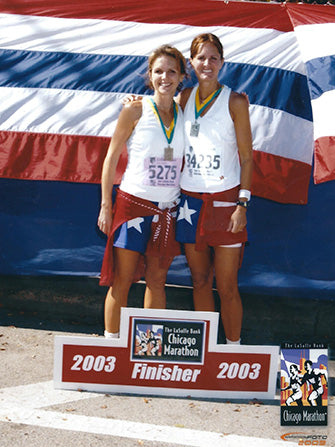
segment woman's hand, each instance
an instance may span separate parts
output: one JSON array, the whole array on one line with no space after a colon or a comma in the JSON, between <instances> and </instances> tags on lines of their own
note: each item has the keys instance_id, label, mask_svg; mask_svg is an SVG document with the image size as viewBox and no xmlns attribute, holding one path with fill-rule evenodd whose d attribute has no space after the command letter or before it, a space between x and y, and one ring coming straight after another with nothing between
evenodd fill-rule
<instances>
[{"instance_id":1,"label":"woman's hand","mask_svg":"<svg viewBox=\"0 0 335 447\"><path fill-rule=\"evenodd\" d=\"M101 231L108 236L111 230L112 224L112 211L110 207L107 208L103 206L101 206L101 207L98 219L98 226Z\"/></svg>"},{"instance_id":2,"label":"woman's hand","mask_svg":"<svg viewBox=\"0 0 335 447\"><path fill-rule=\"evenodd\" d=\"M231 217L231 219L227 231L231 231L233 233L237 233L243 231L246 226L247 222L246 213L246 208L239 206L237 206Z\"/></svg>"},{"instance_id":3,"label":"woman's hand","mask_svg":"<svg viewBox=\"0 0 335 447\"><path fill-rule=\"evenodd\" d=\"M250 104L249 98L246 92L241 92L241 95L243 95L247 101L248 103L248 107Z\"/></svg>"},{"instance_id":4,"label":"woman's hand","mask_svg":"<svg viewBox=\"0 0 335 447\"><path fill-rule=\"evenodd\" d=\"M136 101L142 100L143 96L140 95L128 94L123 98L122 99L122 104L125 105L130 103Z\"/></svg>"}]
</instances>

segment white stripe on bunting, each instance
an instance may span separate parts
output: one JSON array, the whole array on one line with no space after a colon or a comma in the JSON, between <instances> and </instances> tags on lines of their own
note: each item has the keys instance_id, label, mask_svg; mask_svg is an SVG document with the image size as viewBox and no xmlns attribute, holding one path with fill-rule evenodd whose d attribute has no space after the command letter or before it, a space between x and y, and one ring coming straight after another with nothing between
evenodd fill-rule
<instances>
[{"instance_id":1,"label":"white stripe on bunting","mask_svg":"<svg viewBox=\"0 0 335 447\"><path fill-rule=\"evenodd\" d=\"M211 32L217 35L224 44L225 59L230 62L255 64L294 71L298 73L305 74L304 64L302 64L294 32L282 32L270 29L254 28L239 28L223 26L193 26L174 24L175 25L161 23L155 24L108 20L84 19L71 19L4 14L0 14L0 48L35 51L72 52L111 55L136 55L147 56L153 51L153 41L155 47L168 43L173 44L183 53L185 57L189 57L189 50L191 41L198 33Z\"/></svg>"},{"instance_id":2,"label":"white stripe on bunting","mask_svg":"<svg viewBox=\"0 0 335 447\"><path fill-rule=\"evenodd\" d=\"M295 32L299 41L299 45L301 52L301 57L304 62L317 58L333 55L335 56L335 23L321 23L323 24L300 25L295 28Z\"/></svg>"},{"instance_id":3,"label":"white stripe on bunting","mask_svg":"<svg viewBox=\"0 0 335 447\"><path fill-rule=\"evenodd\" d=\"M108 136L112 136L118 115L122 107L121 100L123 94L101 92L48 89L10 88L0 86L0 102L2 106L0 129L9 131L30 132L77 135Z\"/></svg>"},{"instance_id":4,"label":"white stripe on bunting","mask_svg":"<svg viewBox=\"0 0 335 447\"><path fill-rule=\"evenodd\" d=\"M326 136L335 136L334 108L335 100L335 89L327 92L323 93L323 95L316 99L312 101L314 120L314 135L315 141L321 137Z\"/></svg>"},{"instance_id":5,"label":"white stripe on bunting","mask_svg":"<svg viewBox=\"0 0 335 447\"><path fill-rule=\"evenodd\" d=\"M112 136L117 118L122 106L121 100L124 94L99 92L50 89L38 89L16 88L14 96L12 88L0 87L0 101L3 105L1 130L76 135ZM306 151L306 147L312 146L313 138L313 126L311 122L282 111L260 106L250 105L251 122L254 136L254 149L276 155L311 164L312 152Z\"/></svg>"},{"instance_id":6,"label":"white stripe on bunting","mask_svg":"<svg viewBox=\"0 0 335 447\"><path fill-rule=\"evenodd\" d=\"M266 107L250 105L250 119L253 136L253 149L258 151L306 163L311 165L313 155L312 150L307 149L313 147L313 123L284 112Z\"/></svg>"},{"instance_id":7,"label":"white stripe on bunting","mask_svg":"<svg viewBox=\"0 0 335 447\"><path fill-rule=\"evenodd\" d=\"M335 83L334 79L335 71L334 67L335 65L335 23L325 23L321 24L300 25L295 28L296 35L301 49L302 57L305 62L309 71L309 83L311 92L314 127L314 139L316 140L321 137L335 137L335 131L334 109L335 99ZM313 60L313 65L308 63Z\"/></svg>"}]
</instances>

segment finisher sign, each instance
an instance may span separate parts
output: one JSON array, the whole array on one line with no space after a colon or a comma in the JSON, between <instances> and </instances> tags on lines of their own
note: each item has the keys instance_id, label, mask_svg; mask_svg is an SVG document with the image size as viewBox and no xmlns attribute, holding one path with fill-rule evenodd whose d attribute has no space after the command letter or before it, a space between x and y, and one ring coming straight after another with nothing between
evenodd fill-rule
<instances>
[{"instance_id":1,"label":"finisher sign","mask_svg":"<svg viewBox=\"0 0 335 447\"><path fill-rule=\"evenodd\" d=\"M274 346L226 345L217 344L218 313L167 310L122 308L120 339L105 339L101 337L83 337L55 336L54 379L55 388L106 392L199 397L232 398L274 398L275 393L279 354L279 347Z\"/></svg>"}]
</instances>

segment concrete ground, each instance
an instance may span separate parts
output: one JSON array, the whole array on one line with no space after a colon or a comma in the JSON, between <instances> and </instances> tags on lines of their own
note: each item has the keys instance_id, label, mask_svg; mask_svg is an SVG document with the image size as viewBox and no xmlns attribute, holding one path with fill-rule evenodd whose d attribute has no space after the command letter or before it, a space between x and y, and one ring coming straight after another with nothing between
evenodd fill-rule
<instances>
[{"instance_id":1,"label":"concrete ground","mask_svg":"<svg viewBox=\"0 0 335 447\"><path fill-rule=\"evenodd\" d=\"M136 446L159 447L207 446L212 445L227 447L272 447L302 445L323 445L335 447L334 420L335 360L329 362L329 382L328 395L329 421L327 427L280 427L279 394L278 386L275 400L267 402L240 400L233 401L209 399L187 399L53 390L53 344L55 335L103 335L103 306L106 289L99 287L97 279L65 277L0 277L0 445L4 447L23 445L30 447L62 446L75 447L132 447ZM258 296L242 296L244 307L244 316L242 340L246 344L272 344L279 345L283 342L327 342L330 348L330 357L334 360L335 344L334 336L335 301L324 301ZM167 307L171 309L192 309L192 290L187 288L167 287ZM129 298L129 306L142 307L144 284L133 285ZM320 439L326 439L326 444L320 444ZM302 435L305 443L299 444ZM223 340L222 330L218 338Z\"/></svg>"}]
</instances>

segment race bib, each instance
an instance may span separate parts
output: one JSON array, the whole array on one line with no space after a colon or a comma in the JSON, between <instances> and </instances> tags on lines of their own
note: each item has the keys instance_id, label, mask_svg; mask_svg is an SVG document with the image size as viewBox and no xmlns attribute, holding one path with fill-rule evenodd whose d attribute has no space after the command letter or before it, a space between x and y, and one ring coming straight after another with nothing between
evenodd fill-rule
<instances>
[{"instance_id":1,"label":"race bib","mask_svg":"<svg viewBox=\"0 0 335 447\"><path fill-rule=\"evenodd\" d=\"M222 175L223 171L221 151L214 148L206 153L204 154L196 154L191 145L185 155L185 168L191 177L201 176L203 178L216 178Z\"/></svg>"},{"instance_id":2,"label":"race bib","mask_svg":"<svg viewBox=\"0 0 335 447\"><path fill-rule=\"evenodd\" d=\"M142 182L146 185L154 186L169 187L178 187L179 185L181 165L182 159L175 159L170 161L163 158L150 157L144 160L144 167L147 173L146 179Z\"/></svg>"}]
</instances>

